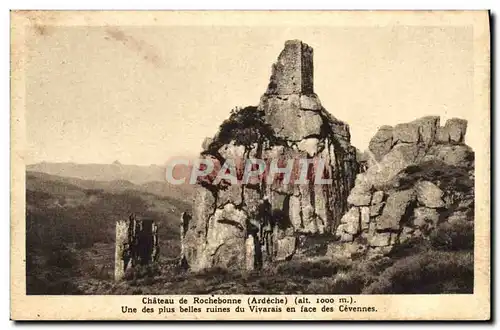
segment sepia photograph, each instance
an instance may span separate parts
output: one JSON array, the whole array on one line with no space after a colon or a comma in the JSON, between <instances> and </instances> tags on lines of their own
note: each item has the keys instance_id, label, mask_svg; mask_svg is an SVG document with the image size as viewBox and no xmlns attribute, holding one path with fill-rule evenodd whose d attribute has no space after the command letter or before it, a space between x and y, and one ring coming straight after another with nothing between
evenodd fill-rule
<instances>
[{"instance_id":1,"label":"sepia photograph","mask_svg":"<svg viewBox=\"0 0 500 330\"><path fill-rule=\"evenodd\" d=\"M160 318L169 313L214 313L223 319L245 304L245 312L283 319L295 317L289 308L315 319L314 312L351 313L391 313L373 300L356 308L356 301L380 296L422 300L440 297L470 303L471 315L489 312L490 199L489 12L141 12L15 11L11 12L12 156L12 274L17 274L14 285L23 305L40 296L67 299L77 296L113 301L115 314L153 313ZM119 302L135 298L136 306ZM445 303L436 304L440 309L446 316Z\"/></svg>"}]
</instances>

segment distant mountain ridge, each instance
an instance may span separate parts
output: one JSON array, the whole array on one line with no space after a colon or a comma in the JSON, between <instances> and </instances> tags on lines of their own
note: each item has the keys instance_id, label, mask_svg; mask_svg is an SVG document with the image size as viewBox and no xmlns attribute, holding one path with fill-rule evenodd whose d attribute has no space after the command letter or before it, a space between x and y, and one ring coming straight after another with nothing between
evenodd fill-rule
<instances>
[{"instance_id":1,"label":"distant mountain ridge","mask_svg":"<svg viewBox=\"0 0 500 330\"><path fill-rule=\"evenodd\" d=\"M28 171L41 172L53 175L78 178L85 180L107 181L122 180L126 180L136 184L141 184L153 181L165 181L165 167L158 165L151 165L147 166L122 164L117 161L111 164L96 164L94 163L84 164L64 162L60 163L43 162L30 165L27 165L26 170Z\"/></svg>"},{"instance_id":2,"label":"distant mountain ridge","mask_svg":"<svg viewBox=\"0 0 500 330\"><path fill-rule=\"evenodd\" d=\"M115 191L134 190L150 193L160 196L173 198L181 200L189 200L193 195L194 190L193 186L188 184L174 185L165 181L165 168L161 166L155 165L146 166L117 164L116 162L112 164L87 164L65 163L40 163L26 166L27 176L41 178L53 181L65 182L86 189L102 189Z\"/></svg>"}]
</instances>

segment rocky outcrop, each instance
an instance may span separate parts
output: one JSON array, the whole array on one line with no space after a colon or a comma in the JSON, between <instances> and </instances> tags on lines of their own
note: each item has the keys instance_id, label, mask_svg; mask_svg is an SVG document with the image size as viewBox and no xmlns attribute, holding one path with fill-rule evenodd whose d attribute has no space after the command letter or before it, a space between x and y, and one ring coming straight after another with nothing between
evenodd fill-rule
<instances>
[{"instance_id":1,"label":"rocky outcrop","mask_svg":"<svg viewBox=\"0 0 500 330\"><path fill-rule=\"evenodd\" d=\"M343 214L348 210L347 197L353 186L358 169L356 150L350 143L349 126L326 111L314 91L313 80L313 49L299 40L286 41L284 48L273 67L269 85L257 106L234 110L229 119L223 122L213 139L206 139L203 144L202 158L214 160L221 165L232 161L238 165L248 159L258 159L266 161L268 171L273 160L278 160L279 167L285 167L291 159L294 176L288 184L284 183L282 176L271 182L265 180L266 171L261 180L234 183L227 180L217 181L212 175L199 180L193 206L192 218L182 240L182 258L191 269L196 270L217 266L252 269L268 262L290 259L296 252L300 236L316 234L333 234ZM298 167L298 160L306 160L315 165L305 168L308 180L296 180L304 167ZM319 173L320 178L333 180L329 185L315 184L314 177ZM267 206L271 225L263 224L262 211ZM244 179L237 169L238 179ZM267 202L262 201L267 196Z\"/></svg>"},{"instance_id":2,"label":"rocky outcrop","mask_svg":"<svg viewBox=\"0 0 500 330\"><path fill-rule=\"evenodd\" d=\"M441 128L439 117L424 117L408 123L400 124L394 127L382 126L372 139L369 146L372 156L367 170L357 176L355 186L351 191L347 200L351 207L342 218L335 235L341 244L333 244L330 248L330 253L337 256L360 254L371 256L389 254L394 247L416 237L426 238L441 222L474 221L474 154L470 147L464 144L467 122L461 119L451 119Z\"/></svg>"}]
</instances>

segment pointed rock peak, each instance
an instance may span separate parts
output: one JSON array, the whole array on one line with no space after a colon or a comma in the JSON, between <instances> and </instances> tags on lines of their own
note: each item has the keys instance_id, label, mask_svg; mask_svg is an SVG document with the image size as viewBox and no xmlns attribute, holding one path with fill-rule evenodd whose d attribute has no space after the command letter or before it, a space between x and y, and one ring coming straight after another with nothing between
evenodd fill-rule
<instances>
[{"instance_id":1,"label":"pointed rock peak","mask_svg":"<svg viewBox=\"0 0 500 330\"><path fill-rule=\"evenodd\" d=\"M313 81L313 50L311 47L299 40L289 40L285 42L285 46L280 54L276 63L272 67L272 72L269 84L266 93L268 95L310 94L314 94Z\"/></svg>"}]
</instances>

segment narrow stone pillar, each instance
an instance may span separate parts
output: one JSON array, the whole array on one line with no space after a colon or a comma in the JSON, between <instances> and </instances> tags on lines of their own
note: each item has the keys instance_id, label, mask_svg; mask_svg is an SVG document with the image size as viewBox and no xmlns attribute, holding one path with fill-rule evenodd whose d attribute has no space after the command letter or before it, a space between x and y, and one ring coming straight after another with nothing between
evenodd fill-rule
<instances>
[{"instance_id":1,"label":"narrow stone pillar","mask_svg":"<svg viewBox=\"0 0 500 330\"><path fill-rule=\"evenodd\" d=\"M187 268L189 267L186 256L185 255L185 244L184 240L189 227L189 223L191 219L192 218L190 214L184 211L181 215L180 230L181 250L180 254L179 265L183 268Z\"/></svg>"},{"instance_id":2,"label":"narrow stone pillar","mask_svg":"<svg viewBox=\"0 0 500 330\"><path fill-rule=\"evenodd\" d=\"M116 221L115 255L115 263L114 278L116 282L122 279L125 273L125 270L128 268L130 261L126 266L124 257L127 252L128 254L129 245L128 247L129 233L129 222L122 220Z\"/></svg>"},{"instance_id":3,"label":"narrow stone pillar","mask_svg":"<svg viewBox=\"0 0 500 330\"><path fill-rule=\"evenodd\" d=\"M255 269L255 263L256 259L255 252L255 239L253 235L249 235L246 240L246 244L245 251L246 252L245 259L246 262L245 267L247 271L251 271Z\"/></svg>"},{"instance_id":4,"label":"narrow stone pillar","mask_svg":"<svg viewBox=\"0 0 500 330\"><path fill-rule=\"evenodd\" d=\"M158 226L153 221L152 225L153 243L152 261L156 263L159 259L159 252L158 233Z\"/></svg>"}]
</instances>

